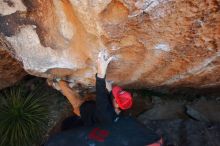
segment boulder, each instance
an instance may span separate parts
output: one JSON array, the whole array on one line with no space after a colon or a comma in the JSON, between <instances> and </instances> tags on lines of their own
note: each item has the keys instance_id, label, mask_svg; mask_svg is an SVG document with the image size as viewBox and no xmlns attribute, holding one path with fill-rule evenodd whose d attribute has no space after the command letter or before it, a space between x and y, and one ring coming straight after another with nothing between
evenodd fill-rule
<instances>
[{"instance_id":1,"label":"boulder","mask_svg":"<svg viewBox=\"0 0 220 146\"><path fill-rule=\"evenodd\" d=\"M219 0L197 0L193 1L189 0L33 0L0 0L0 27L1 37L12 46L10 50L6 48L5 51L9 52L14 54L16 59L22 62L24 70L32 75L48 78L60 77L76 84L80 84L87 87L94 85L95 81L96 65L96 61L98 54L101 49L105 49L110 55L114 55L116 60L111 63L108 69L107 78L115 83L127 87L136 88L177 87L210 88L220 86L220 17Z\"/></svg>"},{"instance_id":2,"label":"boulder","mask_svg":"<svg viewBox=\"0 0 220 146\"><path fill-rule=\"evenodd\" d=\"M3 39L2 41L0 37L0 89L8 87L14 84L18 81L22 79L27 73L24 70L22 66L21 62L20 62L14 58L13 54L11 54L7 51L4 49L9 48L6 44L3 43Z\"/></svg>"}]
</instances>

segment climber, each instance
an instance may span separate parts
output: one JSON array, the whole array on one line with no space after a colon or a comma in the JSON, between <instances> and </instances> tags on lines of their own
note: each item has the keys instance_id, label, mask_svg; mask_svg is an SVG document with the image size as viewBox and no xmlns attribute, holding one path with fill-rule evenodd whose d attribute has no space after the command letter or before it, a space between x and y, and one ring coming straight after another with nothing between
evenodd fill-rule
<instances>
[{"instance_id":1,"label":"climber","mask_svg":"<svg viewBox=\"0 0 220 146\"><path fill-rule=\"evenodd\" d=\"M132 103L132 98L131 93L124 90L118 86L112 87L110 83L105 81L106 72L109 62L114 58L110 57L108 59L103 51L99 53L98 60L98 72L96 75L96 101L93 100L87 101L79 97L79 95L70 88L67 82L61 80L58 83L62 93L67 97L73 108L73 111L77 116L70 117L63 121L62 130L67 130L50 139L45 146L65 146L73 144L77 146L97 146L101 145L106 146L161 146L163 142L161 137L147 128L132 117L123 115L123 110L131 109ZM111 93L114 96L111 100Z\"/></svg>"}]
</instances>

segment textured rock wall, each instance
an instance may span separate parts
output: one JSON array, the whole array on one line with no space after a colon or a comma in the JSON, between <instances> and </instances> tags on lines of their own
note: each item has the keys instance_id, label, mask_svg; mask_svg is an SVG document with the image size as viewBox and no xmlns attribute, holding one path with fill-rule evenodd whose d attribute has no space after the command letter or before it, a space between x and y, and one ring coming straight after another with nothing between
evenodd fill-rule
<instances>
[{"instance_id":1,"label":"textured rock wall","mask_svg":"<svg viewBox=\"0 0 220 146\"><path fill-rule=\"evenodd\" d=\"M4 43L5 39L4 42L0 37L0 89L8 87L14 84L18 81L22 79L26 74L22 67L21 62L20 62L15 59L14 60L13 54L9 54L5 49L9 49L10 47L6 44Z\"/></svg>"},{"instance_id":2,"label":"textured rock wall","mask_svg":"<svg viewBox=\"0 0 220 146\"><path fill-rule=\"evenodd\" d=\"M87 86L94 85L94 76L96 72L96 58L101 48L107 48L109 55L115 55L117 60L110 64L108 72L108 79L113 80L117 83L125 86L138 88L145 87L161 87L166 86L194 87L198 88L220 86L220 0L114 0L12 0L0 0L0 31L11 45L14 50L7 50L16 53L16 58L22 62L25 70L31 74L48 78L55 76L60 76L71 82L76 82Z\"/></svg>"}]
</instances>

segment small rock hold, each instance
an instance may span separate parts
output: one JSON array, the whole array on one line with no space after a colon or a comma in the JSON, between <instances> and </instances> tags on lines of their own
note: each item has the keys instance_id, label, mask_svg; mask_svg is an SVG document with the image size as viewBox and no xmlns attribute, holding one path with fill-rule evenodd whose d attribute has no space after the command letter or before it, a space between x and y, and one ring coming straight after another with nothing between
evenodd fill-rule
<instances>
[{"instance_id":1,"label":"small rock hold","mask_svg":"<svg viewBox=\"0 0 220 146\"><path fill-rule=\"evenodd\" d=\"M204 122L209 122L209 120L201 113L192 108L191 106L187 105L185 106L186 110L186 114L193 118L193 119Z\"/></svg>"}]
</instances>

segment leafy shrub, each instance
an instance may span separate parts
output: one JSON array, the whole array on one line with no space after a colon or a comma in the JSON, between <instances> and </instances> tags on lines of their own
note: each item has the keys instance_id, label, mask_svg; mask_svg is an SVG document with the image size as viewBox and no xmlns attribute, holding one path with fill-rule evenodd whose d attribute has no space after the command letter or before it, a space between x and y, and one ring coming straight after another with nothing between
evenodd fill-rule
<instances>
[{"instance_id":1,"label":"leafy shrub","mask_svg":"<svg viewBox=\"0 0 220 146\"><path fill-rule=\"evenodd\" d=\"M48 121L48 112L47 103L46 99L47 99L49 95L44 93L44 91L39 87L33 90L29 91L25 91L26 89L20 86L16 86L8 89L1 92L0 97L0 146L30 146L34 144L39 143L39 141L42 137L45 131Z\"/></svg>"}]
</instances>

